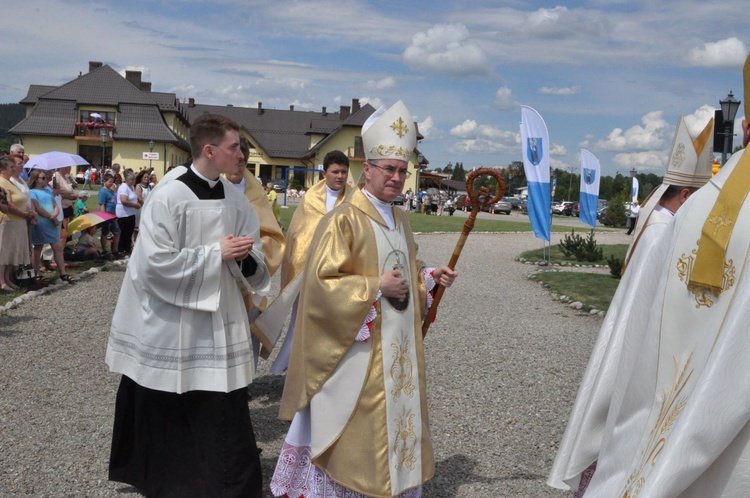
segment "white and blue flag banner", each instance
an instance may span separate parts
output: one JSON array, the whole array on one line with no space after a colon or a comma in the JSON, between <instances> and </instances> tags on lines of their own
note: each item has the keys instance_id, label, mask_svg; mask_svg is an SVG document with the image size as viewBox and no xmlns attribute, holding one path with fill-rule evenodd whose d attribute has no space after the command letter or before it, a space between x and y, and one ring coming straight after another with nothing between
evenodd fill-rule
<instances>
[{"instance_id":1,"label":"white and blue flag banner","mask_svg":"<svg viewBox=\"0 0 750 498\"><path fill-rule=\"evenodd\" d=\"M580 221L593 227L596 227L600 181L600 164L597 158L590 152L581 148L581 171L580 194L579 202L580 204Z\"/></svg>"},{"instance_id":2,"label":"white and blue flag banner","mask_svg":"<svg viewBox=\"0 0 750 498\"><path fill-rule=\"evenodd\" d=\"M551 223L550 200L550 148L549 137L546 125L539 113L529 106L522 106L521 136L522 154L525 173L528 184L528 192L527 209L532 228L536 237L550 242Z\"/></svg>"},{"instance_id":3,"label":"white and blue flag banner","mask_svg":"<svg viewBox=\"0 0 750 498\"><path fill-rule=\"evenodd\" d=\"M638 200L639 188L639 183L637 178L633 176L632 183L632 196L631 202L634 203Z\"/></svg>"}]
</instances>

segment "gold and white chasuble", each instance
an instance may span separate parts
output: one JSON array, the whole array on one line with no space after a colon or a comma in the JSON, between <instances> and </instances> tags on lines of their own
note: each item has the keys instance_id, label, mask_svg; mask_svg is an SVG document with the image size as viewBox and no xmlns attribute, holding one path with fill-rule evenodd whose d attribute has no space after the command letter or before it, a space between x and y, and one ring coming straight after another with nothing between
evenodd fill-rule
<instances>
[{"instance_id":1,"label":"gold and white chasuble","mask_svg":"<svg viewBox=\"0 0 750 498\"><path fill-rule=\"evenodd\" d=\"M315 497L358 496L351 493L375 497L420 496L422 484L434 475L434 464L427 417L421 319L425 304L425 291L412 234L402 210L393 210L397 229L390 231L373 205L360 191L355 191L350 200L323 218L315 235L305 272L290 365L281 406L281 419L294 417L271 486L275 495ZM401 312L379 293L379 275L399 267L409 282L409 304ZM375 314L368 336L361 331L376 301ZM309 453L299 450L307 445Z\"/></svg>"},{"instance_id":2,"label":"gold and white chasuble","mask_svg":"<svg viewBox=\"0 0 750 498\"><path fill-rule=\"evenodd\" d=\"M750 495L750 360L750 274L747 262L750 245L750 202L744 202L733 217L717 203L720 190L738 182L732 173L750 175L750 155L744 151L734 156L711 182L694 194L681 208L664 239L669 248L659 280L659 292L652 307L649 323L640 345L623 354L623 358L632 363L630 374L617 380L596 470L585 497L742 497ZM714 234L729 228L731 234L718 275L721 290L712 291L688 285L695 267L704 225ZM719 216L711 214L715 205L719 207Z\"/></svg>"},{"instance_id":3,"label":"gold and white chasuble","mask_svg":"<svg viewBox=\"0 0 750 498\"><path fill-rule=\"evenodd\" d=\"M327 212L327 195L326 180L321 180L309 189L296 209L288 228L281 266L281 291L277 297L264 311L256 321L254 326L263 338L262 356L267 357L282 334L284 325L291 311L293 318L280 352L271 368L271 373L283 373L288 366L289 352L293 338L296 314L294 307L301 289L303 269L307 260L313 236L320 221ZM350 194L348 187L344 185L334 205L339 206Z\"/></svg>"}]
</instances>

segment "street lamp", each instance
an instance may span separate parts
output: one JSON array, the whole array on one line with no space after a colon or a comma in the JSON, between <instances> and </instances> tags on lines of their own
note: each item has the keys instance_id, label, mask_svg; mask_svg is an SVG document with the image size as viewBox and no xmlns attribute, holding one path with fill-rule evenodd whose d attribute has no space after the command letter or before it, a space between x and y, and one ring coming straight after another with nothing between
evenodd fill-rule
<instances>
[{"instance_id":1,"label":"street lamp","mask_svg":"<svg viewBox=\"0 0 750 498\"><path fill-rule=\"evenodd\" d=\"M150 155L149 156L149 170L153 169L152 168L152 161L151 154L153 150L154 146L154 141L152 140L150 140L148 144L149 146Z\"/></svg>"},{"instance_id":2,"label":"street lamp","mask_svg":"<svg viewBox=\"0 0 750 498\"><path fill-rule=\"evenodd\" d=\"M102 144L102 158L99 178L101 179L101 185L103 185L104 166L105 160L105 150L106 144L108 140L108 136L107 129L103 126L100 130L100 136Z\"/></svg>"},{"instance_id":3,"label":"street lamp","mask_svg":"<svg viewBox=\"0 0 750 498\"><path fill-rule=\"evenodd\" d=\"M722 116L725 125L724 138L724 144L721 162L722 166L725 164L729 150L731 138L733 135L734 120L741 102L735 99L731 90L726 98L726 99L720 101Z\"/></svg>"}]
</instances>

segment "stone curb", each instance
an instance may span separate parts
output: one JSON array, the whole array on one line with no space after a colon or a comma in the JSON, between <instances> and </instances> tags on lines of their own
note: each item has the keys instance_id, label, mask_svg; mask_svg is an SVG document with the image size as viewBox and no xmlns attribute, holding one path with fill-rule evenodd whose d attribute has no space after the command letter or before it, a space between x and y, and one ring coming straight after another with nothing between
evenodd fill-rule
<instances>
[{"instance_id":1,"label":"stone curb","mask_svg":"<svg viewBox=\"0 0 750 498\"><path fill-rule=\"evenodd\" d=\"M29 291L15 298L11 301L0 307L0 315L9 310L16 308L24 303L30 301L39 296L56 292L72 285L59 279L47 287L37 290ZM106 271L113 267L124 266L128 263L129 257L126 258L105 263L102 267L88 268L90 269L75 275L78 280L84 280L92 277L101 271Z\"/></svg>"}]
</instances>

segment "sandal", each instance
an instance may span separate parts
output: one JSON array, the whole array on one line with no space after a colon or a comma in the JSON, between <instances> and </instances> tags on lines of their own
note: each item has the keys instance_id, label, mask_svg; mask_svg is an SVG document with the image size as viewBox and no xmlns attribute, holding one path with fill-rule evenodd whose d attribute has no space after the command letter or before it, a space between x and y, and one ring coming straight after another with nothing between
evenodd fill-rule
<instances>
[{"instance_id":1,"label":"sandal","mask_svg":"<svg viewBox=\"0 0 750 498\"><path fill-rule=\"evenodd\" d=\"M37 287L37 289L40 288L48 287L50 285L48 281L46 281L43 276L38 276L33 279Z\"/></svg>"},{"instance_id":2,"label":"sandal","mask_svg":"<svg viewBox=\"0 0 750 498\"><path fill-rule=\"evenodd\" d=\"M73 285L76 283L76 279L75 279L71 276L67 274L63 275L61 275L60 278L61 280L70 284Z\"/></svg>"}]
</instances>

